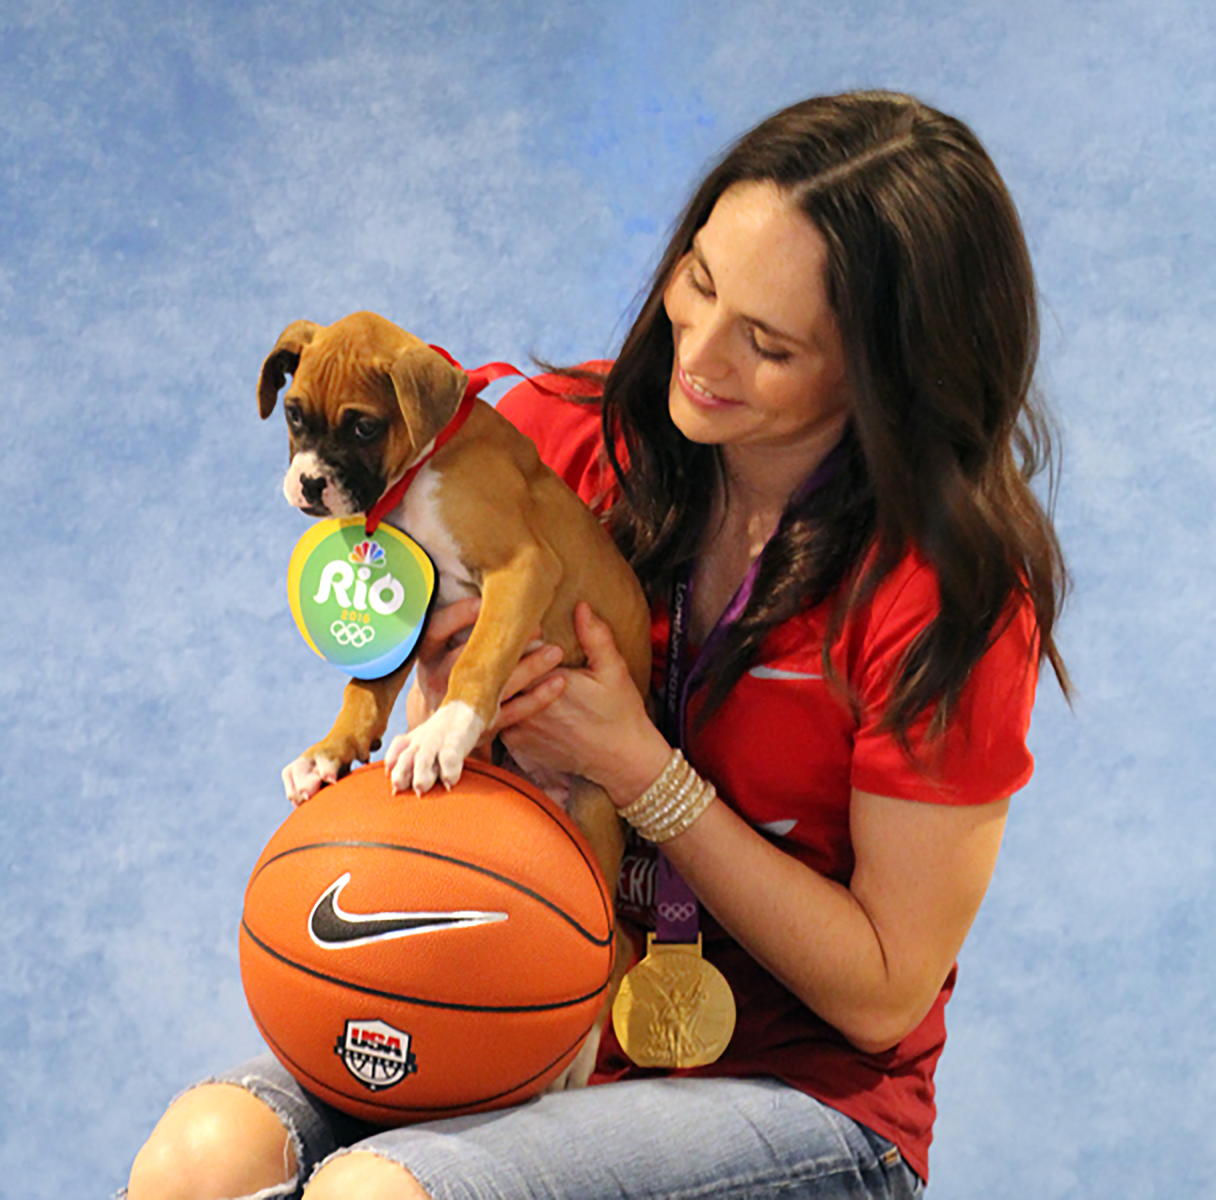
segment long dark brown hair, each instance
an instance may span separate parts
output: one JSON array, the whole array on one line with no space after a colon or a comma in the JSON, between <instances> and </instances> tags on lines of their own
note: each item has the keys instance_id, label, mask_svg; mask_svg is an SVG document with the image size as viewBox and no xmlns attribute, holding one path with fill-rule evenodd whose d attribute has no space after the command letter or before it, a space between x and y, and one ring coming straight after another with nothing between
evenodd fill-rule
<instances>
[{"instance_id":1,"label":"long dark brown hair","mask_svg":"<svg viewBox=\"0 0 1216 1200\"><path fill-rule=\"evenodd\" d=\"M1017 210L987 153L967 126L905 95L869 92L808 100L769 117L730 148L693 195L653 276L652 286L602 388L605 443L622 488L609 527L651 597L665 597L675 572L694 560L706 535L712 488L726 484L719 450L684 439L667 413L674 337L663 303L664 289L721 195L738 182L772 182L810 219L828 245L827 287L844 345L853 402L839 470L828 485L787 510L763 553L750 603L722 643L710 675L706 711L712 711L754 660L767 633L790 615L837 595L823 655L825 671L837 679L829 654L850 609L864 603L910 547L916 547L937 573L940 612L914 642L903 662L882 720L905 744L913 722L930 709L930 734L944 730L971 670L996 635L1015 595L1028 597L1037 619L1038 654L1049 661L1066 694L1069 680L1052 634L1067 582L1062 555L1048 514L1028 484L1052 460L1050 427L1032 383L1038 345L1036 290Z\"/></svg>"}]
</instances>

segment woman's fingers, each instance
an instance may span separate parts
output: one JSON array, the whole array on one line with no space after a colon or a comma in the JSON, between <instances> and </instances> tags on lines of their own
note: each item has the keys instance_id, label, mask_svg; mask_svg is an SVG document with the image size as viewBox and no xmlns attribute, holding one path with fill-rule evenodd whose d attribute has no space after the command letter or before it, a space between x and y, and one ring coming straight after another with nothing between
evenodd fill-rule
<instances>
[{"instance_id":1,"label":"woman's fingers","mask_svg":"<svg viewBox=\"0 0 1216 1200\"><path fill-rule=\"evenodd\" d=\"M456 635L474 625L480 609L480 597L471 597L437 609L428 620L419 647L419 657L425 659L433 658L449 649L448 642Z\"/></svg>"},{"instance_id":2,"label":"woman's fingers","mask_svg":"<svg viewBox=\"0 0 1216 1200\"><path fill-rule=\"evenodd\" d=\"M594 675L601 676L607 673L628 673L627 665L620 653L610 626L597 615L586 602L580 602L575 609L574 618L575 630L587 659L587 667Z\"/></svg>"},{"instance_id":3,"label":"woman's fingers","mask_svg":"<svg viewBox=\"0 0 1216 1200\"><path fill-rule=\"evenodd\" d=\"M566 678L561 674L553 674L542 679L532 687L515 695L501 705L493 730L496 734L532 719L556 700L566 688Z\"/></svg>"},{"instance_id":4,"label":"woman's fingers","mask_svg":"<svg viewBox=\"0 0 1216 1200\"><path fill-rule=\"evenodd\" d=\"M411 729L437 708L446 694L450 672L476 621L480 608L480 598L473 597L458 601L437 610L429 617L418 647L415 663L415 686L407 700L407 714Z\"/></svg>"},{"instance_id":5,"label":"woman's fingers","mask_svg":"<svg viewBox=\"0 0 1216 1200\"><path fill-rule=\"evenodd\" d=\"M563 651L558 645L546 644L523 656L510 675L502 691L502 697L504 702L512 699L529 689L551 671L560 665L563 657Z\"/></svg>"},{"instance_id":6,"label":"woman's fingers","mask_svg":"<svg viewBox=\"0 0 1216 1200\"><path fill-rule=\"evenodd\" d=\"M564 690L565 684L560 675L550 674L560 665L563 655L561 648L547 643L523 657L511 674L503 690L502 699L497 717L488 733L492 737L505 729L531 718L548 706Z\"/></svg>"}]
</instances>

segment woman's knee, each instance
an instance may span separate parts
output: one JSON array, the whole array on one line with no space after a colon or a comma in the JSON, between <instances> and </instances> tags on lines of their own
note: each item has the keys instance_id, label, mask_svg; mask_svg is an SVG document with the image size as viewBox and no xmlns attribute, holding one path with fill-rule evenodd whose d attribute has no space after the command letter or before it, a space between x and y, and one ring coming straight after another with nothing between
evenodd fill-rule
<instances>
[{"instance_id":1,"label":"woman's knee","mask_svg":"<svg viewBox=\"0 0 1216 1200\"><path fill-rule=\"evenodd\" d=\"M335 1158L317 1171L305 1191L303 1200L430 1200L429 1195L405 1168L374 1153L356 1151Z\"/></svg>"},{"instance_id":2,"label":"woman's knee","mask_svg":"<svg viewBox=\"0 0 1216 1200\"><path fill-rule=\"evenodd\" d=\"M129 1181L128 1200L207 1200L248 1195L294 1180L297 1168L295 1151L285 1126L268 1106L242 1087L226 1084L202 1085L182 1095L170 1106L136 1157Z\"/></svg>"}]
</instances>

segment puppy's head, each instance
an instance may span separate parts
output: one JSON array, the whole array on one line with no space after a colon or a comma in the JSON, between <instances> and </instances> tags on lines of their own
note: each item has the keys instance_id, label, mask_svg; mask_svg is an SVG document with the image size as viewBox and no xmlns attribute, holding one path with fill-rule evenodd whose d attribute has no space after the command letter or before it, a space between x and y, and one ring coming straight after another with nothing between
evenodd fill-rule
<instances>
[{"instance_id":1,"label":"puppy's head","mask_svg":"<svg viewBox=\"0 0 1216 1200\"><path fill-rule=\"evenodd\" d=\"M288 326L263 364L258 388L259 410L263 420L270 415L289 375L292 381L282 397L288 429L291 461L283 486L288 502L312 516L344 516L366 512L384 492L423 453L455 413L467 384L467 376L420 340L372 312L355 313L327 327L300 320Z\"/></svg>"}]
</instances>

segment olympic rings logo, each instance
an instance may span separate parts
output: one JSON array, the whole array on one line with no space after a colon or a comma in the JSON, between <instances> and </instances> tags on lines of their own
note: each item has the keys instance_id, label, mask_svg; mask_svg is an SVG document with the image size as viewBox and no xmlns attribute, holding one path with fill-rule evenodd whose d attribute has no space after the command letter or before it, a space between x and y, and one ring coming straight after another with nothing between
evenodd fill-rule
<instances>
[{"instance_id":1,"label":"olympic rings logo","mask_svg":"<svg viewBox=\"0 0 1216 1200\"><path fill-rule=\"evenodd\" d=\"M657 906L658 915L665 920L680 923L691 920L696 914L697 908L696 904L691 902L682 902L678 903L664 902Z\"/></svg>"},{"instance_id":2,"label":"olympic rings logo","mask_svg":"<svg viewBox=\"0 0 1216 1200\"><path fill-rule=\"evenodd\" d=\"M355 649L360 649L370 643L375 638L375 630L369 625L363 625L358 623L335 620L330 627L330 632L340 646L349 646Z\"/></svg>"}]
</instances>

